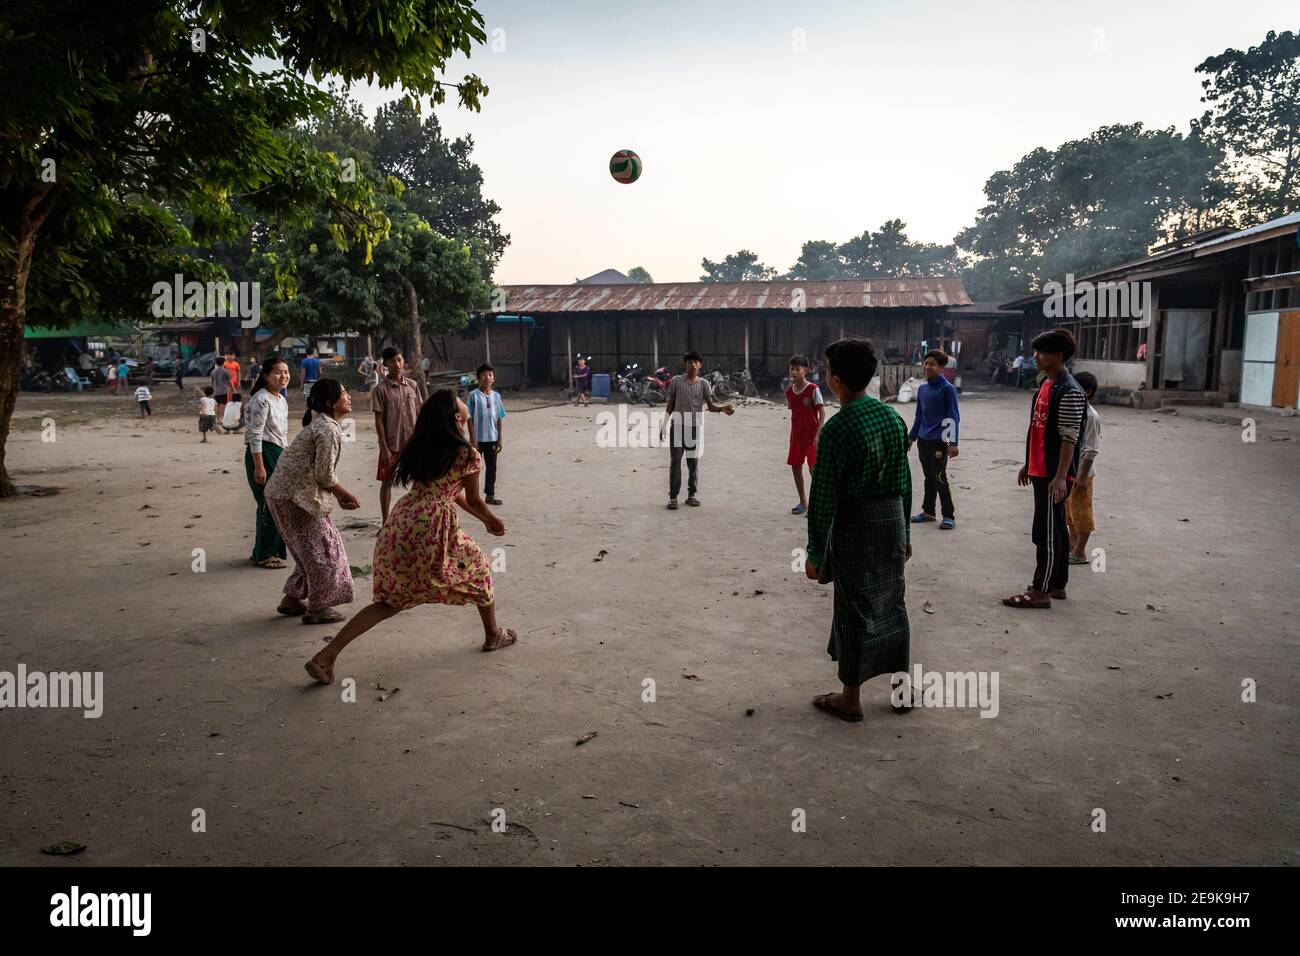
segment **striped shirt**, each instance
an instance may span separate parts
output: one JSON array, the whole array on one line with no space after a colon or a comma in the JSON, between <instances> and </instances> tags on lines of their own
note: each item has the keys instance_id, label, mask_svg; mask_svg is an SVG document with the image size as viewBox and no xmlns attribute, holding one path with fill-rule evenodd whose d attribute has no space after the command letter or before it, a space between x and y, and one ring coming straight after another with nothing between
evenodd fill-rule
<instances>
[{"instance_id":1,"label":"striped shirt","mask_svg":"<svg viewBox=\"0 0 1300 956\"><path fill-rule=\"evenodd\" d=\"M840 500L896 495L902 499L904 515L910 514L912 501L911 477L907 454L907 427L900 415L887 405L868 395L847 403L822 427L818 440L817 464L813 470L808 512L807 560L818 566L825 557L827 540Z\"/></svg>"},{"instance_id":2,"label":"striped shirt","mask_svg":"<svg viewBox=\"0 0 1300 956\"><path fill-rule=\"evenodd\" d=\"M500 394L495 390L485 393L478 387L469 392L466 402L475 441L479 444L495 443L499 440L500 432L497 423L507 415Z\"/></svg>"}]
</instances>

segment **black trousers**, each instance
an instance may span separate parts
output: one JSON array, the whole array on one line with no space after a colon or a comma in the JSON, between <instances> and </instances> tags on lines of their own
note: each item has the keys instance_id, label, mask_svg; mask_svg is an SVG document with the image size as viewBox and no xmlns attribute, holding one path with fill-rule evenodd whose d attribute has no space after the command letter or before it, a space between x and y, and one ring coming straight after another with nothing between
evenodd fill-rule
<instances>
[{"instance_id":1,"label":"black trousers","mask_svg":"<svg viewBox=\"0 0 1300 956\"><path fill-rule=\"evenodd\" d=\"M1034 513L1032 529L1032 540L1036 547L1036 566L1032 584L1035 589L1042 591L1065 589L1068 577L1070 541L1065 518L1065 500L1053 503L1049 491L1050 479L1030 476L1034 497Z\"/></svg>"},{"instance_id":2,"label":"black trousers","mask_svg":"<svg viewBox=\"0 0 1300 956\"><path fill-rule=\"evenodd\" d=\"M700 430L698 425L684 424L674 421L670 427L670 447L671 453L670 476L670 499L677 499L681 488L681 464L683 456L686 456L688 475L687 491L689 497L695 497L698 485L698 457Z\"/></svg>"},{"instance_id":3,"label":"black trousers","mask_svg":"<svg viewBox=\"0 0 1300 956\"><path fill-rule=\"evenodd\" d=\"M484 462L484 480L483 491L484 497L493 497L495 493L495 488L497 464L497 453L495 449L495 443L480 444L479 449Z\"/></svg>"},{"instance_id":4,"label":"black trousers","mask_svg":"<svg viewBox=\"0 0 1300 956\"><path fill-rule=\"evenodd\" d=\"M918 438L916 443L924 478L924 492L922 509L925 513L933 515L935 511L935 500L937 496L942 507L942 517L948 519L955 518L953 499L946 472L948 457L948 446L944 441L940 440ZM940 452L940 457L936 458L936 452Z\"/></svg>"}]
</instances>

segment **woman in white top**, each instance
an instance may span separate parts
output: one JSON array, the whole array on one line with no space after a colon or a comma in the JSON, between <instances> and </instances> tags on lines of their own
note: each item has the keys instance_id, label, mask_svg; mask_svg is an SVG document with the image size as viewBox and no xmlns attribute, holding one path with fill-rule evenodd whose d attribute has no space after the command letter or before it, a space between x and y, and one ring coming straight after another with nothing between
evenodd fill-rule
<instances>
[{"instance_id":1,"label":"woman in white top","mask_svg":"<svg viewBox=\"0 0 1300 956\"><path fill-rule=\"evenodd\" d=\"M247 479L256 503L256 530L252 561L261 567L280 569L287 567L287 549L264 498L264 488L288 442L288 402L280 393L289 383L289 366L278 354L273 354L263 362L245 410L247 428L245 462Z\"/></svg>"}]
</instances>

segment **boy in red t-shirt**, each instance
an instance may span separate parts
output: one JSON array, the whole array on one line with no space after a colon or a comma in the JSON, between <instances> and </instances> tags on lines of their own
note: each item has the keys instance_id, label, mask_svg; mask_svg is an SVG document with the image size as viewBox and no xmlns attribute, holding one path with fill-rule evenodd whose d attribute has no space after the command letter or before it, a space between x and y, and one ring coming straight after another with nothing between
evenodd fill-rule
<instances>
[{"instance_id":1,"label":"boy in red t-shirt","mask_svg":"<svg viewBox=\"0 0 1300 956\"><path fill-rule=\"evenodd\" d=\"M806 512L808 504L803 476L803 464L806 459L810 476L815 465L817 436L824 419L825 407L818 385L806 381L810 362L805 355L797 354L792 357L789 364L791 383L785 391L788 406L792 411L790 444L787 462L791 467L800 502L790 511L799 516Z\"/></svg>"}]
</instances>

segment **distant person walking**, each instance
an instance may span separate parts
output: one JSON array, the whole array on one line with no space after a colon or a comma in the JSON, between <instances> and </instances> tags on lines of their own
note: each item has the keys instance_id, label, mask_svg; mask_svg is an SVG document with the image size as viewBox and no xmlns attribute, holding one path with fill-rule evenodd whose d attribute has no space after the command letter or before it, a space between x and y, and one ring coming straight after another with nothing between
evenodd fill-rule
<instances>
[{"instance_id":1,"label":"distant person walking","mask_svg":"<svg viewBox=\"0 0 1300 956\"><path fill-rule=\"evenodd\" d=\"M308 395L313 385L321 378L321 362L315 349L309 349L307 356L301 360L302 380L302 388L304 396Z\"/></svg>"},{"instance_id":2,"label":"distant person walking","mask_svg":"<svg viewBox=\"0 0 1300 956\"><path fill-rule=\"evenodd\" d=\"M140 418L143 419L152 415L151 406L150 408L151 394L150 390L146 385L141 385L135 391L135 397L139 406Z\"/></svg>"},{"instance_id":3,"label":"distant person walking","mask_svg":"<svg viewBox=\"0 0 1300 956\"><path fill-rule=\"evenodd\" d=\"M1036 547L1036 566L1032 582L1026 590L1002 600L1005 606L1022 609L1050 608L1052 599L1066 599L1070 546L1064 506L1078 467L1080 441L1087 403L1079 383L1065 370L1065 362L1075 353L1075 341L1069 331L1058 329L1041 333L1032 342L1038 368L1044 372L1043 382L1035 389L1026 441L1026 464L1018 471L1018 485L1032 485L1034 500L1032 540Z\"/></svg>"},{"instance_id":4,"label":"distant person walking","mask_svg":"<svg viewBox=\"0 0 1300 956\"><path fill-rule=\"evenodd\" d=\"M229 398L230 393L234 391L231 378L230 372L220 361L220 357L216 355L210 378L213 391L213 396L217 404L218 422L216 429L218 434L222 433L220 421L224 414L224 410Z\"/></svg>"},{"instance_id":5,"label":"distant person walking","mask_svg":"<svg viewBox=\"0 0 1300 956\"><path fill-rule=\"evenodd\" d=\"M393 466L396 481L412 489L397 503L374 548L373 602L353 617L325 647L304 665L314 680L325 685L333 682L335 661L344 647L382 621L421 604L476 605L484 631L482 651L494 651L514 645L518 639L515 631L498 625L490 563L480 547L458 526L457 507L482 521L489 534L503 536L507 527L487 506L480 495L477 473L482 467L481 456L466 438L468 408L451 389L439 389L422 405L412 437Z\"/></svg>"},{"instance_id":6,"label":"distant person walking","mask_svg":"<svg viewBox=\"0 0 1300 956\"><path fill-rule=\"evenodd\" d=\"M255 537L251 560L261 567L280 569L286 568L287 549L264 496L266 483L275 472L281 456L288 443L288 404L280 391L287 385L290 373L287 362L275 353L263 361L247 405L245 443L245 467L247 480L256 504Z\"/></svg>"},{"instance_id":7,"label":"distant person walking","mask_svg":"<svg viewBox=\"0 0 1300 956\"><path fill-rule=\"evenodd\" d=\"M573 383L576 394L575 399L575 405L588 405L592 387L592 370L585 357L579 355L573 371Z\"/></svg>"},{"instance_id":8,"label":"distant person walking","mask_svg":"<svg viewBox=\"0 0 1300 956\"><path fill-rule=\"evenodd\" d=\"M389 347L383 351L384 376L380 378L371 393L370 402L374 415L379 447L379 459L375 478L380 482L381 525L387 521L390 509L393 468L406 444L413 433L421 404L420 392L414 382L405 376L404 356L397 348Z\"/></svg>"},{"instance_id":9,"label":"distant person walking","mask_svg":"<svg viewBox=\"0 0 1300 956\"><path fill-rule=\"evenodd\" d=\"M345 620L335 607L353 601L353 586L349 562L341 535L329 515L335 502L346 511L360 508L360 502L339 483L336 472L344 437L338 421L351 411L350 397L339 381L323 377L312 387L302 428L280 459L264 490L266 501L295 564L277 611L285 615L300 615L303 624L324 624Z\"/></svg>"},{"instance_id":10,"label":"distant person walking","mask_svg":"<svg viewBox=\"0 0 1300 956\"><path fill-rule=\"evenodd\" d=\"M912 523L935 522L936 495L942 510L941 531L955 528L955 514L953 498L946 470L948 459L957 457L960 419L957 390L942 372L949 358L940 350L933 350L925 356L923 364L925 380L918 388L914 421L908 436L909 444L915 443L924 478L924 495L921 511L910 518Z\"/></svg>"}]
</instances>

